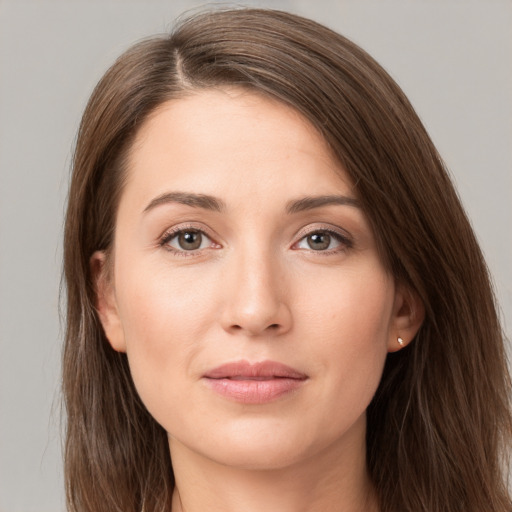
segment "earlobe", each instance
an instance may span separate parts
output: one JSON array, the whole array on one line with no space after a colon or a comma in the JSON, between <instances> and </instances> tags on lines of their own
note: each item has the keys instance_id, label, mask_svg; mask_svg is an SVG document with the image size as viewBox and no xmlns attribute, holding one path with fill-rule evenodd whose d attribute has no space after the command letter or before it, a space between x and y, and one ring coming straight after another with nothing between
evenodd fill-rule
<instances>
[{"instance_id":1,"label":"earlobe","mask_svg":"<svg viewBox=\"0 0 512 512\"><path fill-rule=\"evenodd\" d=\"M406 346L413 340L420 328L424 320L425 314L425 310L423 302L416 291L409 288L404 285L398 284L396 290L393 308L393 317L390 328L388 344L388 352L395 352Z\"/></svg>"},{"instance_id":2,"label":"earlobe","mask_svg":"<svg viewBox=\"0 0 512 512\"><path fill-rule=\"evenodd\" d=\"M113 280L108 265L107 256L105 251L97 251L90 257L90 269L95 292L95 304L96 310L106 336L113 349L119 352L125 352L126 350L123 330L121 320L118 311Z\"/></svg>"}]
</instances>

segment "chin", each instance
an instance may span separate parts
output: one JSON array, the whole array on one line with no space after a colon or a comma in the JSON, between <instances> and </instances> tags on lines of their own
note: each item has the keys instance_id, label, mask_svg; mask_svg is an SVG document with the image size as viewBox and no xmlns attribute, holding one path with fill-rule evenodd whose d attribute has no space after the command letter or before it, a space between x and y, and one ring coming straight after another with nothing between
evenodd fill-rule
<instances>
[{"instance_id":1,"label":"chin","mask_svg":"<svg viewBox=\"0 0 512 512\"><path fill-rule=\"evenodd\" d=\"M273 423L253 422L238 422L223 429L212 432L197 444L197 438L188 440L182 438L181 443L186 445L197 454L221 465L239 469L267 471L285 469L330 451L338 442L344 433L323 431L321 435L313 435L305 429L300 428L300 425L287 425L283 422Z\"/></svg>"},{"instance_id":2,"label":"chin","mask_svg":"<svg viewBox=\"0 0 512 512\"><path fill-rule=\"evenodd\" d=\"M210 458L223 465L239 469L259 471L265 471L280 470L294 465L303 460L308 458L307 450L301 449L297 447L269 445L261 446L247 442L244 446L231 446L221 453L218 452L211 454Z\"/></svg>"}]
</instances>

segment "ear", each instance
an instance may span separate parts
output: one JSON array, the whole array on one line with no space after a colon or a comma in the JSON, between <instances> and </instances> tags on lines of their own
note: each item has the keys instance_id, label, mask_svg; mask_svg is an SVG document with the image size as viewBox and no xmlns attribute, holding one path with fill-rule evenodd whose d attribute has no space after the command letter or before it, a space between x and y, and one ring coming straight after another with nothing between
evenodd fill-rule
<instances>
[{"instance_id":1,"label":"ear","mask_svg":"<svg viewBox=\"0 0 512 512\"><path fill-rule=\"evenodd\" d=\"M95 293L95 306L106 336L113 349L119 352L126 352L124 333L121 320L118 311L113 280L109 267L105 251L96 251L90 258L90 267Z\"/></svg>"},{"instance_id":2,"label":"ear","mask_svg":"<svg viewBox=\"0 0 512 512\"><path fill-rule=\"evenodd\" d=\"M390 327L388 345L388 352L394 352L399 350L407 345L413 340L420 328L424 320L425 314L425 310L423 302L416 291L411 289L403 284L397 282L395 293L395 298L393 308L393 316ZM402 339L402 343L398 342L398 338Z\"/></svg>"}]
</instances>

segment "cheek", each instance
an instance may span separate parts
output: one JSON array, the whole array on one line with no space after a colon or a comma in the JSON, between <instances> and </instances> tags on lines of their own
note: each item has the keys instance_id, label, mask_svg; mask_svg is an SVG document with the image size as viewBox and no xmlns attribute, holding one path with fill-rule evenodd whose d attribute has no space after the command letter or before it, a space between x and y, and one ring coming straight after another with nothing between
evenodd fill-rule
<instances>
[{"instance_id":1,"label":"cheek","mask_svg":"<svg viewBox=\"0 0 512 512\"><path fill-rule=\"evenodd\" d=\"M123 277L116 286L116 292L119 310L124 331L127 354L133 378L138 391L150 411L160 395L177 391L194 372L191 364L202 350L202 341L206 338L215 314L212 297L217 283L206 281L196 274L194 278L187 272L169 272L167 268L160 272L156 271L154 267L145 270L143 265L139 265L136 272L119 272ZM190 283L201 283L199 287Z\"/></svg>"},{"instance_id":2,"label":"cheek","mask_svg":"<svg viewBox=\"0 0 512 512\"><path fill-rule=\"evenodd\" d=\"M378 387L386 357L392 316L394 296L394 281L383 271L370 270L363 272L350 272L324 281L324 286L309 291L303 290L298 294L304 298L300 306L302 313L299 317L298 330L309 334L304 340L304 350L314 351L316 363L315 370L316 374L329 376L323 382L325 396L329 396L334 410L342 403L343 415L350 411L356 416L364 411Z\"/></svg>"},{"instance_id":3,"label":"cheek","mask_svg":"<svg viewBox=\"0 0 512 512\"><path fill-rule=\"evenodd\" d=\"M143 344L148 349L165 349L173 339L178 338L182 341L181 345L186 347L189 341L200 339L213 313L213 298L218 285L215 273L199 272L192 268L173 270L171 266L166 267L165 262L159 265L144 264L134 265L135 271L119 268L119 275L124 276L116 284L116 294L128 347Z\"/></svg>"},{"instance_id":4,"label":"cheek","mask_svg":"<svg viewBox=\"0 0 512 512\"><path fill-rule=\"evenodd\" d=\"M295 292L297 308L301 313L295 316L299 322L303 322L303 328L309 325L312 330L322 334L323 338L333 343L333 350L344 350L349 347L359 347L386 344L392 313L394 297L394 288L393 279L380 269L378 261L374 268L349 270L345 272L333 272L299 288Z\"/></svg>"}]
</instances>

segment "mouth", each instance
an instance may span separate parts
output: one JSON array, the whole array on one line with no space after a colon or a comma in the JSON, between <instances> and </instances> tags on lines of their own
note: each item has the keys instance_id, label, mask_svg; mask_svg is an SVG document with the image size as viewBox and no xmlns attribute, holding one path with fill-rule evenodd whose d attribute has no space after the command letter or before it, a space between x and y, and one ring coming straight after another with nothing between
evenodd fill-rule
<instances>
[{"instance_id":1,"label":"mouth","mask_svg":"<svg viewBox=\"0 0 512 512\"><path fill-rule=\"evenodd\" d=\"M253 363L243 360L222 365L211 370L204 374L203 379L210 389L225 398L246 404L261 404L270 402L299 389L308 379L307 375L286 365L273 361L266 361Z\"/></svg>"}]
</instances>

